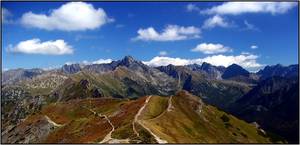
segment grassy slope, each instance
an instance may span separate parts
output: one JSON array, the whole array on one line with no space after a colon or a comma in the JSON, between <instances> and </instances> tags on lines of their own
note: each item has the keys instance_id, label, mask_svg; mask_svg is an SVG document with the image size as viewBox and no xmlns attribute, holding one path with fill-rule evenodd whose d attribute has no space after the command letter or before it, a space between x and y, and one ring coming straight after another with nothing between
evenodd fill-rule
<instances>
[{"instance_id":1,"label":"grassy slope","mask_svg":"<svg viewBox=\"0 0 300 145\"><path fill-rule=\"evenodd\" d=\"M73 100L63 103L53 104L49 105L43 109L43 114L47 115L55 122L61 124L66 124L65 126L57 129L49 135L45 142L50 143L56 143L60 142L69 143L96 143L101 141L112 129L108 122L102 118L96 116L85 108L90 108L95 111L104 115L108 116L115 128L115 130L112 134L112 138L119 139L126 139L128 138L134 142L135 144L134 140L140 140L144 143L155 143L155 142L152 136L140 126L136 125L137 130L141 134L140 138L137 138L132 129L132 122L134 119L134 117L143 104L146 98L144 97L137 100L123 100L104 98L96 99Z\"/></svg>"},{"instance_id":2,"label":"grassy slope","mask_svg":"<svg viewBox=\"0 0 300 145\"><path fill-rule=\"evenodd\" d=\"M119 79L115 79L113 75L111 74L97 74L81 72L80 73L72 75L72 77L75 81L79 82L82 79L87 79L90 83L92 87L96 87L100 89L104 96L109 96L112 94L124 94L125 90L123 89L124 87L123 83L117 80Z\"/></svg>"},{"instance_id":3,"label":"grassy slope","mask_svg":"<svg viewBox=\"0 0 300 145\"><path fill-rule=\"evenodd\" d=\"M120 112L119 112L111 118L111 120L115 127L115 131L112 134L112 138L120 139L124 139L129 138L131 141L131 143L137 143L137 140L142 141L139 143L155 143L154 137L150 135L146 130L142 128L139 124L135 123L135 127L138 132L139 132L140 136L139 138L135 133L134 134L132 123L134 120L135 115L136 115L139 110L144 104L146 97L143 97L136 100L131 100L127 102L124 102L120 108Z\"/></svg>"},{"instance_id":4,"label":"grassy slope","mask_svg":"<svg viewBox=\"0 0 300 145\"><path fill-rule=\"evenodd\" d=\"M135 124L136 128L140 135L140 137L137 137L132 128L132 123L136 114L139 110L144 104L146 97L142 97L136 100L126 100L106 98L80 99L63 102L53 103L43 107L41 111L31 115L21 125L23 126L18 126L15 128L22 128L29 127L29 125L35 126L40 121L32 120L32 118L37 118L34 116L39 116L45 119L45 116L47 116L54 122L63 126L59 127L55 127L46 137L41 140L38 140L34 142L47 143L97 143L101 141L112 129L109 123L104 118L94 114L87 109L91 109L96 112L108 116L109 119L114 126L115 130L112 134L112 138L119 139L130 139L130 142L135 143L138 141L142 143L155 143L154 138L144 129L139 125Z\"/></svg>"},{"instance_id":5,"label":"grassy slope","mask_svg":"<svg viewBox=\"0 0 300 145\"><path fill-rule=\"evenodd\" d=\"M163 112L167 109L168 105L168 98L166 97L154 96L153 95L151 99L150 99L148 104L143 114L143 119L145 120L149 119L154 118L162 114L163 114Z\"/></svg>"},{"instance_id":6,"label":"grassy slope","mask_svg":"<svg viewBox=\"0 0 300 145\"><path fill-rule=\"evenodd\" d=\"M145 124L156 134L166 140L170 143L240 143L250 143L261 142L259 143L269 142L268 139L258 134L257 129L253 126L249 124L223 112L216 109L215 107L204 105L202 109L201 113L195 111L199 103L195 102L194 96L188 96L184 94L180 94L179 96L174 96L172 100L173 110L169 112L165 112L163 115L149 119L154 115L151 113L144 113L145 117ZM229 118L229 122L225 122L220 118L224 115ZM152 108L151 99L148 107ZM163 101L165 98L160 97ZM160 99L158 97L155 99Z\"/></svg>"},{"instance_id":7,"label":"grassy slope","mask_svg":"<svg viewBox=\"0 0 300 145\"><path fill-rule=\"evenodd\" d=\"M87 99L83 100L74 100L62 103L53 104L49 105L42 110L42 114L49 116L53 121L59 124L65 124L65 126L56 129L52 132L50 134L45 141L47 143L56 143L60 142L65 143L89 143L98 142L102 140L108 132L112 129L108 122L105 119L98 116L87 110L86 108L90 108L93 110L102 114L109 115L113 114L118 108L122 101L113 99Z\"/></svg>"},{"instance_id":8,"label":"grassy slope","mask_svg":"<svg viewBox=\"0 0 300 145\"><path fill-rule=\"evenodd\" d=\"M158 136L170 143L258 143L268 143L269 139L265 138L254 126L242 121L211 106L203 104L198 97L181 92L177 95L172 97L171 103L173 107L170 111L166 111L169 104L169 97L152 96L139 119L142 119L144 124L154 132ZM39 141L45 143L95 143L100 141L110 132L112 128L105 119L95 115L86 108L89 108L97 112L108 116L116 130L112 134L112 138L119 139L130 139L130 142L135 143L139 140L143 143L156 143L153 136L139 124L135 123L135 126L141 137L137 137L132 128L132 123L136 114L144 104L146 97L142 97L136 100L124 100L104 98L77 100L72 100L65 102L55 103L45 106L38 115L46 115L58 124L64 124L64 126L55 128L45 139ZM30 123L30 120L25 121ZM199 109L201 107L201 113Z\"/></svg>"}]
</instances>

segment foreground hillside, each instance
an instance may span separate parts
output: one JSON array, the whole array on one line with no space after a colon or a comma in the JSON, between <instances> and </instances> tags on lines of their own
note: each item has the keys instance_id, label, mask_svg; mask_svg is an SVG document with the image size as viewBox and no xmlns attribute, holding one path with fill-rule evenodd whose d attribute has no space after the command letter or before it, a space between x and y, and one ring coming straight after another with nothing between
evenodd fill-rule
<instances>
[{"instance_id":1,"label":"foreground hillside","mask_svg":"<svg viewBox=\"0 0 300 145\"><path fill-rule=\"evenodd\" d=\"M136 100L112 99L107 98L91 99L80 99L57 103L53 103L43 107L40 112L33 113L15 127L5 131L3 138L3 143L270 143L270 140L262 129L258 128L253 124L249 124L236 118L209 105L204 104L200 98L183 91L169 97L151 96L142 97Z\"/></svg>"}]
</instances>

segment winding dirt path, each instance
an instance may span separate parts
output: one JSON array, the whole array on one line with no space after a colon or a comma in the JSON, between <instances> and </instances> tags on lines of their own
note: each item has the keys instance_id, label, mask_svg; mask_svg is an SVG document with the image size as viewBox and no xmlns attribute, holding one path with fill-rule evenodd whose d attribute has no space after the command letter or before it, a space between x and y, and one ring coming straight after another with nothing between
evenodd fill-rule
<instances>
[{"instance_id":1,"label":"winding dirt path","mask_svg":"<svg viewBox=\"0 0 300 145\"><path fill-rule=\"evenodd\" d=\"M58 124L56 123L52 120L46 115L44 115L47 121L51 124L56 127L61 127L65 125L62 124Z\"/></svg>"},{"instance_id":2,"label":"winding dirt path","mask_svg":"<svg viewBox=\"0 0 300 145\"><path fill-rule=\"evenodd\" d=\"M113 125L106 115L101 115L105 117L105 118L108 122L112 128L112 129L104 138L101 142L98 143L105 143L111 140L112 140L111 133L112 135L112 133L115 129L114 125ZM99 114L98 115L99 117Z\"/></svg>"},{"instance_id":3,"label":"winding dirt path","mask_svg":"<svg viewBox=\"0 0 300 145\"><path fill-rule=\"evenodd\" d=\"M163 111L165 112L163 112L159 115L154 118L148 119L149 121L157 119L164 115L166 112L169 112L174 110L174 106L172 104L172 97L174 96L171 96L168 100L168 106L166 110Z\"/></svg>"},{"instance_id":4,"label":"winding dirt path","mask_svg":"<svg viewBox=\"0 0 300 145\"><path fill-rule=\"evenodd\" d=\"M174 106L172 104L172 100L173 96L171 96L168 101L168 106L167 111L169 112L173 110L174 110Z\"/></svg>"},{"instance_id":5,"label":"winding dirt path","mask_svg":"<svg viewBox=\"0 0 300 145\"><path fill-rule=\"evenodd\" d=\"M144 103L144 104L140 109L136 115L135 115L133 123L132 121L133 129L133 130L138 137L139 137L139 133L137 131L135 127L135 123L139 123L138 118L141 114L147 104L151 98L152 96L151 95L148 97L147 98Z\"/></svg>"},{"instance_id":6,"label":"winding dirt path","mask_svg":"<svg viewBox=\"0 0 300 145\"><path fill-rule=\"evenodd\" d=\"M102 144L103 143L129 143L130 140L128 139L116 139L111 137L112 134L115 129L114 125L112 123L106 115L102 115L101 113L98 113L91 109L87 108L86 109L88 110L93 113L93 114L98 116L102 118L103 116L108 123L109 123L112 128L112 130L104 137L102 141L98 142Z\"/></svg>"},{"instance_id":7,"label":"winding dirt path","mask_svg":"<svg viewBox=\"0 0 300 145\"><path fill-rule=\"evenodd\" d=\"M138 123L139 124L144 128L154 137L157 142L161 144L168 143L167 141L162 139L152 132L151 129L150 129L143 124L142 120L138 120L139 117L144 109L148 103L152 96L150 95L146 100L144 104L140 109L136 115L135 116L133 123L133 130L138 137L139 137L139 133L136 131L134 123Z\"/></svg>"},{"instance_id":8,"label":"winding dirt path","mask_svg":"<svg viewBox=\"0 0 300 145\"><path fill-rule=\"evenodd\" d=\"M152 130L147 127L141 122L138 123L145 128L153 137L154 135L155 140L160 144L164 144L169 143L167 141L162 139L151 131Z\"/></svg>"}]
</instances>

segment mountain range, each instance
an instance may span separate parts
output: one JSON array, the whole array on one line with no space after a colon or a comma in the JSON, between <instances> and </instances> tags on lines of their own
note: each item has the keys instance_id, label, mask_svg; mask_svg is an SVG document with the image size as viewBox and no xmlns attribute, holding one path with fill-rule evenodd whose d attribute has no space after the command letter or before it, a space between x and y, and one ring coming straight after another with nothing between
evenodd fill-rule
<instances>
[{"instance_id":1,"label":"mountain range","mask_svg":"<svg viewBox=\"0 0 300 145\"><path fill-rule=\"evenodd\" d=\"M76 64L64 65L60 68L50 70L36 69L16 69L2 72L2 102L2 143L9 143L139 143L277 143L282 142L299 143L299 96L298 65L283 66L281 65L267 66L256 73L249 72L237 64L233 64L227 67L215 66L208 63L179 66L170 65L157 67L148 66L130 56L125 56L122 60L112 61L111 63L86 65Z\"/></svg>"}]
</instances>

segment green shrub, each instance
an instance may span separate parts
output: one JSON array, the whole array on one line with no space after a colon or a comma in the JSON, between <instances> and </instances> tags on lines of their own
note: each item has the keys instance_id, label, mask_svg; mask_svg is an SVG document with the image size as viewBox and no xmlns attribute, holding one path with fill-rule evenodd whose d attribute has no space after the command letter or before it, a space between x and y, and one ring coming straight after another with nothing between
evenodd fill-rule
<instances>
[{"instance_id":1,"label":"green shrub","mask_svg":"<svg viewBox=\"0 0 300 145\"><path fill-rule=\"evenodd\" d=\"M224 123L224 124L226 128L233 127L229 122L228 122Z\"/></svg>"},{"instance_id":2,"label":"green shrub","mask_svg":"<svg viewBox=\"0 0 300 145\"><path fill-rule=\"evenodd\" d=\"M224 114L220 117L223 121L224 122L229 122L230 118L226 115Z\"/></svg>"}]
</instances>

